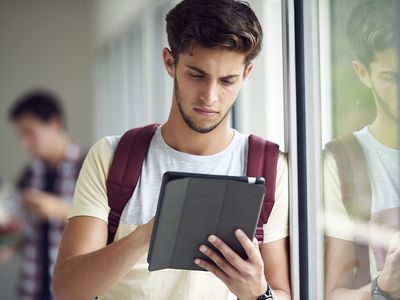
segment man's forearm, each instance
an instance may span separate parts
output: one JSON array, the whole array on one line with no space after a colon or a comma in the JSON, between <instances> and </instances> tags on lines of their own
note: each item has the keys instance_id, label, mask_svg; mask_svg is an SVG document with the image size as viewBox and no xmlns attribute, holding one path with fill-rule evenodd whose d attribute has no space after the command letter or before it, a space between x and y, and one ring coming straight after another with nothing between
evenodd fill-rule
<instances>
[{"instance_id":1,"label":"man's forearm","mask_svg":"<svg viewBox=\"0 0 400 300\"><path fill-rule=\"evenodd\" d=\"M272 290L273 298L275 300L291 300L291 296L289 292L282 290L278 290L278 289L276 290Z\"/></svg>"},{"instance_id":2,"label":"man's forearm","mask_svg":"<svg viewBox=\"0 0 400 300\"><path fill-rule=\"evenodd\" d=\"M340 300L344 299L361 300L371 300L371 284L369 284L359 289L337 288L328 292L327 291L326 298L328 300Z\"/></svg>"},{"instance_id":3,"label":"man's forearm","mask_svg":"<svg viewBox=\"0 0 400 300\"><path fill-rule=\"evenodd\" d=\"M53 287L56 298L60 300L67 300L72 299L81 300L86 300L102 294L108 290L125 276L129 271L148 250L149 236L148 230L143 226L137 228L133 233L122 239L108 246L94 252L82 255L67 258L58 262L54 274L53 283Z\"/></svg>"}]
</instances>

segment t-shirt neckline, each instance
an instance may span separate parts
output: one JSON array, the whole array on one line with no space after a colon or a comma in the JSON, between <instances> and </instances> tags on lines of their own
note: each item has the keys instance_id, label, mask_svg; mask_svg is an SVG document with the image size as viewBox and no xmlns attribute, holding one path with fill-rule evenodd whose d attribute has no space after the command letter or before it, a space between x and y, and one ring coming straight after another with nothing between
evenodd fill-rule
<instances>
[{"instance_id":1,"label":"t-shirt neckline","mask_svg":"<svg viewBox=\"0 0 400 300\"><path fill-rule=\"evenodd\" d=\"M162 135L161 127L157 127L155 134L155 140L166 153L171 156L178 159L187 161L192 162L197 162L202 163L216 161L220 160L225 157L231 152L235 150L239 144L240 139L242 135L234 129L230 129L233 131L233 137L230 143L226 148L219 152L211 155L196 155L190 154L176 150L169 146L165 141Z\"/></svg>"},{"instance_id":2,"label":"t-shirt neckline","mask_svg":"<svg viewBox=\"0 0 400 300\"><path fill-rule=\"evenodd\" d=\"M364 137L367 142L372 144L376 149L382 152L390 153L390 155L397 155L400 153L400 149L397 149L386 146L379 142L371 133L367 125L364 128L357 132L359 135Z\"/></svg>"}]
</instances>

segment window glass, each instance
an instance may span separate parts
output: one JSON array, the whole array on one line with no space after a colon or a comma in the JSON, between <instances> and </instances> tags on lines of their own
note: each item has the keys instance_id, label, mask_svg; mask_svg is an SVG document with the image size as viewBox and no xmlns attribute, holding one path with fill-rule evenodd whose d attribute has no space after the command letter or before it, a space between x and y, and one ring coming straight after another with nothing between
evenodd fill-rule
<instances>
[{"instance_id":1,"label":"window glass","mask_svg":"<svg viewBox=\"0 0 400 300\"><path fill-rule=\"evenodd\" d=\"M322 119L322 132L324 145L323 160L325 224L325 290L327 299L400 299L400 170L398 90L399 84L398 49L397 47L399 32L397 0L347 0L345 1L329 1L329 23L325 28L321 28L320 43L324 41L323 34L330 35L328 54L321 52L321 65L325 65L330 73L329 82L321 82L329 87L330 92L322 101L322 114L329 112L330 118ZM372 298L373 293L384 293L392 298Z\"/></svg>"}]
</instances>

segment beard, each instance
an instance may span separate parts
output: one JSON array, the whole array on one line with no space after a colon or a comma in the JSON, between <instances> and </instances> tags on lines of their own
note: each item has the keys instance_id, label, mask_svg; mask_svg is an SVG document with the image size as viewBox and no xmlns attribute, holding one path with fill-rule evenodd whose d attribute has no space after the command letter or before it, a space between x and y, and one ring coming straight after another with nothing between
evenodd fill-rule
<instances>
[{"instance_id":1,"label":"beard","mask_svg":"<svg viewBox=\"0 0 400 300\"><path fill-rule=\"evenodd\" d=\"M387 116L393 121L397 123L399 122L399 119L397 114L390 109L389 105L378 93L373 83L372 85L372 90L374 95L377 102L377 103Z\"/></svg>"},{"instance_id":2,"label":"beard","mask_svg":"<svg viewBox=\"0 0 400 300\"><path fill-rule=\"evenodd\" d=\"M174 84L174 93L178 108L182 118L188 127L194 131L201 134L205 134L210 132L212 131L216 128L225 120L232 108L233 104L231 105L225 114L220 120L216 121L216 123L206 127L196 124L195 120L188 115L184 110L183 105L183 100L181 96L181 95L177 78L175 75Z\"/></svg>"}]
</instances>

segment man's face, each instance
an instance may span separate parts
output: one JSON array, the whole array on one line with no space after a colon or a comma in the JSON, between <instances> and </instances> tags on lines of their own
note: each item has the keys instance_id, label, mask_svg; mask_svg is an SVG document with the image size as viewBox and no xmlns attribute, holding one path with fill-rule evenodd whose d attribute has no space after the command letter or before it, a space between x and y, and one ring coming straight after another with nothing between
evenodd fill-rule
<instances>
[{"instance_id":1,"label":"man's face","mask_svg":"<svg viewBox=\"0 0 400 300\"><path fill-rule=\"evenodd\" d=\"M49 155L53 149L54 139L59 132L60 126L59 121L54 119L47 122L43 122L43 121L29 114L25 114L15 121L15 125L18 133L21 139L23 146L34 156L41 159L45 159L49 157Z\"/></svg>"},{"instance_id":2,"label":"man's face","mask_svg":"<svg viewBox=\"0 0 400 300\"><path fill-rule=\"evenodd\" d=\"M227 116L239 92L243 82L250 72L252 65L244 65L245 55L224 49L206 48L195 46L191 53L184 53L180 54L178 63L169 70L167 65L167 70L174 79L174 100L185 123L193 130L199 133L208 133L217 127L222 123L227 121Z\"/></svg>"},{"instance_id":3,"label":"man's face","mask_svg":"<svg viewBox=\"0 0 400 300\"><path fill-rule=\"evenodd\" d=\"M397 122L399 118L398 113L398 89L399 79L398 63L396 51L394 48L389 48L375 53L375 58L369 65L369 69L359 62L355 61L353 62L353 66L361 81L372 90L375 100L378 112L378 117L385 117Z\"/></svg>"},{"instance_id":4,"label":"man's face","mask_svg":"<svg viewBox=\"0 0 400 300\"><path fill-rule=\"evenodd\" d=\"M370 71L369 73L371 85L377 104L378 109L389 116L393 121L398 121L399 118L398 113L398 92L399 76L396 52L394 48L390 48L375 54L375 60L370 63Z\"/></svg>"}]
</instances>

